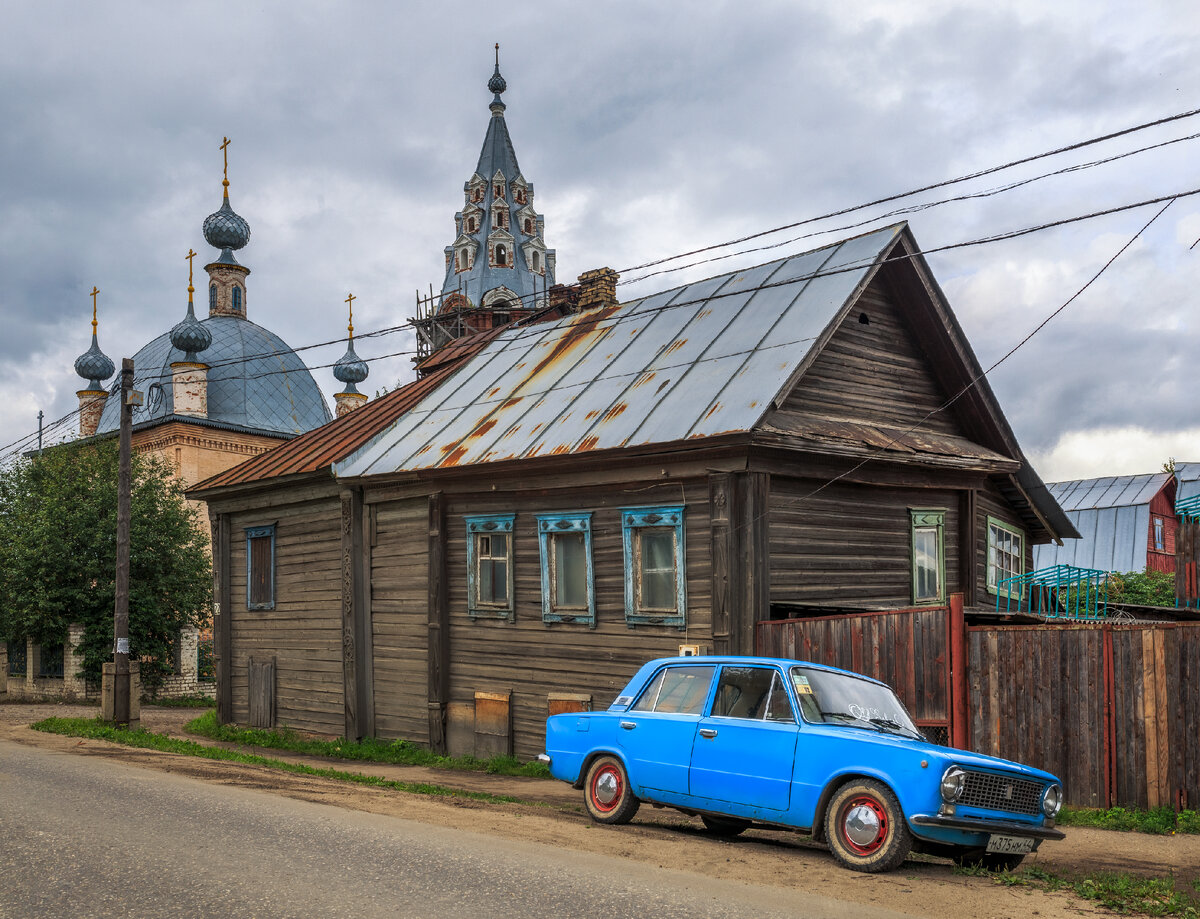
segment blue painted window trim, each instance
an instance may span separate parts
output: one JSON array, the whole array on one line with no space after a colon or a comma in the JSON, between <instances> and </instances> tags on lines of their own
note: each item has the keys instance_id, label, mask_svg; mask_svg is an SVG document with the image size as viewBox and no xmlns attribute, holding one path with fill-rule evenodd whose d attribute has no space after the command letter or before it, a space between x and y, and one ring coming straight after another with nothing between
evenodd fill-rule
<instances>
[{"instance_id":1,"label":"blue painted window trim","mask_svg":"<svg viewBox=\"0 0 1200 919\"><path fill-rule=\"evenodd\" d=\"M276 600L276 588L275 569L276 553L275 524L245 528L246 548L246 604L248 610L274 610ZM252 569L253 557L251 546L252 539L270 537L270 556L268 576L268 591L269 599L262 603L253 603L251 597L251 592L254 573Z\"/></svg>"},{"instance_id":2,"label":"blue painted window trim","mask_svg":"<svg viewBox=\"0 0 1200 919\"><path fill-rule=\"evenodd\" d=\"M626 622L629 627L641 624L668 625L682 629L686 628L686 577L685 556L684 505L621 508L624 563ZM670 528L674 529L675 559L676 603L674 612L638 608L640 586L637 582L636 559L636 544L639 531L654 528Z\"/></svg>"},{"instance_id":3,"label":"blue painted window trim","mask_svg":"<svg viewBox=\"0 0 1200 919\"><path fill-rule=\"evenodd\" d=\"M543 622L585 623L595 629L595 599L592 539L590 524L592 512L536 515L538 531L543 615ZM563 533L582 533L584 538L587 610L578 609L558 610L554 604L554 577L552 553L552 543L554 535Z\"/></svg>"},{"instance_id":4,"label":"blue painted window trim","mask_svg":"<svg viewBox=\"0 0 1200 919\"><path fill-rule=\"evenodd\" d=\"M472 618L506 619L511 622L515 620L514 605L515 581L513 567L513 539L515 514L464 516L467 534L468 590L468 615ZM478 537L496 533L507 533L507 569L508 585L506 606L480 603L478 598L477 561Z\"/></svg>"}]
</instances>

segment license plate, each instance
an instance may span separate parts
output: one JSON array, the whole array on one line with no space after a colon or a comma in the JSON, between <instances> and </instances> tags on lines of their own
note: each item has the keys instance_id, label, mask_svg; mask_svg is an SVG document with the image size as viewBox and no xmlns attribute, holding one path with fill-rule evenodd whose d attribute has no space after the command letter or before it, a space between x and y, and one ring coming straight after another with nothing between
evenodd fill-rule
<instances>
[{"instance_id":1,"label":"license plate","mask_svg":"<svg viewBox=\"0 0 1200 919\"><path fill-rule=\"evenodd\" d=\"M1033 851L1034 839L1029 837L1016 837L1000 835L991 835L985 850L990 853L1011 854L1027 854Z\"/></svg>"}]
</instances>

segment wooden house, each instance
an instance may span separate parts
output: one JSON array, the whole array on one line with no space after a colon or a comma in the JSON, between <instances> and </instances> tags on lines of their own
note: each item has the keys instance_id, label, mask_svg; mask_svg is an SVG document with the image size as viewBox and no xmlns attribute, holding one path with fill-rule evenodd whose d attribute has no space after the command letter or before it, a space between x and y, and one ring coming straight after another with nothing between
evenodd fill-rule
<instances>
[{"instance_id":1,"label":"wooden house","mask_svg":"<svg viewBox=\"0 0 1200 919\"><path fill-rule=\"evenodd\" d=\"M585 289L580 312L554 321L514 325L451 344L431 357L423 378L334 422L204 482L191 494L208 502L214 543L219 714L223 721L282 724L332 735L403 737L454 753L540 752L547 713L607 706L635 668L651 657L685 652L752 653L756 621L807 613L936 605L961 592L968 606L994 607L997 584L1031 566L1033 545L1077 534L1023 455L944 296L905 223L815 250L624 303ZM612 272L584 276L611 292Z\"/></svg>"}]
</instances>

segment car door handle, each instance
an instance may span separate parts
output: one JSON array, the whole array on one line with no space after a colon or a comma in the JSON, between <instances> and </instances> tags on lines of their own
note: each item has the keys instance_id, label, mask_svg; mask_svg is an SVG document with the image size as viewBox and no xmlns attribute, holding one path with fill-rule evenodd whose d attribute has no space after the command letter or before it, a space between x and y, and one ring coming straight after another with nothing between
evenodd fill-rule
<instances>
[{"instance_id":1,"label":"car door handle","mask_svg":"<svg viewBox=\"0 0 1200 919\"><path fill-rule=\"evenodd\" d=\"M716 737L718 733L716 729L706 728L701 728L699 731L700 736L709 739Z\"/></svg>"},{"instance_id":2,"label":"car door handle","mask_svg":"<svg viewBox=\"0 0 1200 919\"><path fill-rule=\"evenodd\" d=\"M631 721L620 721L620 727L625 730L632 730L636 728L636 723Z\"/></svg>"}]
</instances>

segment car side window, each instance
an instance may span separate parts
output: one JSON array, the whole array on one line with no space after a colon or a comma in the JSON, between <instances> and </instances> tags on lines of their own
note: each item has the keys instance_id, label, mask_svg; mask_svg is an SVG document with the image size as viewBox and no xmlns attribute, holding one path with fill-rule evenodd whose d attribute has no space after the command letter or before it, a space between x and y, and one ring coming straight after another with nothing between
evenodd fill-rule
<instances>
[{"instance_id":1,"label":"car side window","mask_svg":"<svg viewBox=\"0 0 1200 919\"><path fill-rule=\"evenodd\" d=\"M772 668L754 667L724 667L722 671L713 705L712 715L719 717L794 722L794 717L785 687L777 671Z\"/></svg>"},{"instance_id":2,"label":"car side window","mask_svg":"<svg viewBox=\"0 0 1200 919\"><path fill-rule=\"evenodd\" d=\"M631 711L683 714L702 714L715 667L709 665L666 667L655 676L632 707Z\"/></svg>"}]
</instances>

